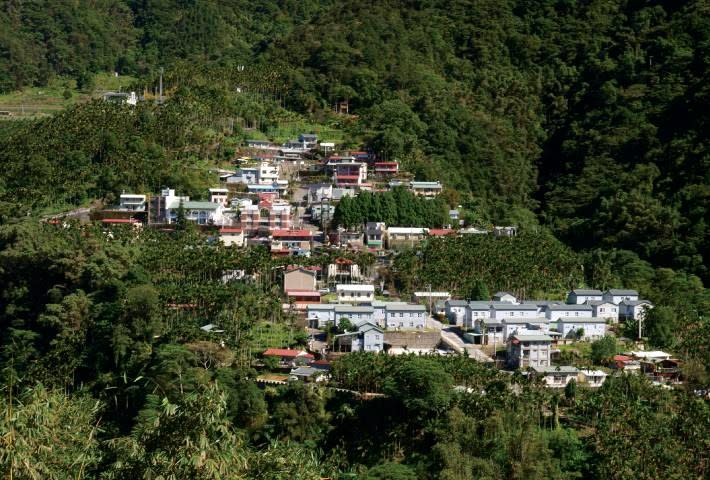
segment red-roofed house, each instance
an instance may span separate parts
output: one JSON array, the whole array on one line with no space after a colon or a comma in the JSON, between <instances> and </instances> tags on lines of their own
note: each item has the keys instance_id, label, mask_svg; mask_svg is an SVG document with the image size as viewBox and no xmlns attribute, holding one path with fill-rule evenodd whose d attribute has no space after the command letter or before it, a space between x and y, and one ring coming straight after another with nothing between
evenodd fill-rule
<instances>
[{"instance_id":1,"label":"red-roofed house","mask_svg":"<svg viewBox=\"0 0 710 480\"><path fill-rule=\"evenodd\" d=\"M320 292L316 291L302 290L286 290L286 294L288 299L288 302L297 305L319 304L321 301L321 296Z\"/></svg>"},{"instance_id":2,"label":"red-roofed house","mask_svg":"<svg viewBox=\"0 0 710 480\"><path fill-rule=\"evenodd\" d=\"M291 254L289 253L299 254L303 252L310 252L311 248L311 241L314 235L312 231L304 229L294 229L292 230L273 230L272 235L271 248L272 254Z\"/></svg>"},{"instance_id":3,"label":"red-roofed house","mask_svg":"<svg viewBox=\"0 0 710 480\"><path fill-rule=\"evenodd\" d=\"M333 180L336 185L340 187L355 186L359 186L367 182L367 164L355 162L351 162L333 164Z\"/></svg>"},{"instance_id":4,"label":"red-roofed house","mask_svg":"<svg viewBox=\"0 0 710 480\"><path fill-rule=\"evenodd\" d=\"M629 356L623 355L614 355L611 367L629 373L640 373L641 367L640 362L636 360Z\"/></svg>"},{"instance_id":5,"label":"red-roofed house","mask_svg":"<svg viewBox=\"0 0 710 480\"><path fill-rule=\"evenodd\" d=\"M376 162L374 165L374 170L376 175L385 176L389 176L398 174L398 162L394 161L392 162Z\"/></svg>"},{"instance_id":6,"label":"red-roofed house","mask_svg":"<svg viewBox=\"0 0 710 480\"><path fill-rule=\"evenodd\" d=\"M242 247L244 244L244 231L240 228L228 227L224 227L219 230L220 239L225 246L233 246Z\"/></svg>"},{"instance_id":7,"label":"red-roofed house","mask_svg":"<svg viewBox=\"0 0 710 480\"><path fill-rule=\"evenodd\" d=\"M263 352L262 356L265 358L277 358L281 364L287 365L302 364L306 364L312 362L315 357L311 354L302 350L298 350L274 348L269 348Z\"/></svg>"},{"instance_id":8,"label":"red-roofed house","mask_svg":"<svg viewBox=\"0 0 710 480\"><path fill-rule=\"evenodd\" d=\"M451 229L430 229L428 233L431 236L446 236L455 234L455 231Z\"/></svg>"}]
</instances>

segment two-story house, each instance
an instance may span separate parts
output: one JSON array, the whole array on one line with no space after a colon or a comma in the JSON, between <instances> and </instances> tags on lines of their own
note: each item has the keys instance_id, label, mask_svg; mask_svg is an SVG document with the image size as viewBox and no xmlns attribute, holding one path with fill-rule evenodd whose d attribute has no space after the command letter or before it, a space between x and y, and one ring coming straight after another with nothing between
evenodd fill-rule
<instances>
[{"instance_id":1,"label":"two-story house","mask_svg":"<svg viewBox=\"0 0 710 480\"><path fill-rule=\"evenodd\" d=\"M537 312L538 310L536 305L526 304L516 304L500 302L491 303L491 319L502 320L506 318L514 318L522 320L531 320L537 318Z\"/></svg>"},{"instance_id":2,"label":"two-story house","mask_svg":"<svg viewBox=\"0 0 710 480\"><path fill-rule=\"evenodd\" d=\"M585 318L561 317L557 323L558 332L562 335L562 338L572 338L591 341L603 338L607 332L607 328L606 319L593 317ZM580 337L579 332L583 332Z\"/></svg>"},{"instance_id":3,"label":"two-story house","mask_svg":"<svg viewBox=\"0 0 710 480\"><path fill-rule=\"evenodd\" d=\"M428 316L426 309L423 305L401 304L388 304L385 310L386 320L386 325L388 329L406 330L421 330L425 328Z\"/></svg>"},{"instance_id":4,"label":"two-story house","mask_svg":"<svg viewBox=\"0 0 710 480\"><path fill-rule=\"evenodd\" d=\"M334 343L334 350L341 352L354 352L358 351L375 352L381 352L384 348L384 332L380 327L370 322L362 322L356 325L357 331L349 332L335 336Z\"/></svg>"},{"instance_id":5,"label":"two-story house","mask_svg":"<svg viewBox=\"0 0 710 480\"><path fill-rule=\"evenodd\" d=\"M592 306L585 304L581 305L563 304L555 304L551 305L548 305L545 310L546 317L551 323L555 323L562 319L592 318Z\"/></svg>"},{"instance_id":6,"label":"two-story house","mask_svg":"<svg viewBox=\"0 0 710 480\"><path fill-rule=\"evenodd\" d=\"M512 335L507 341L507 359L508 365L512 368L545 367L550 366L550 356L552 337L538 332L527 332L523 331Z\"/></svg>"},{"instance_id":7,"label":"two-story house","mask_svg":"<svg viewBox=\"0 0 710 480\"><path fill-rule=\"evenodd\" d=\"M602 301L603 293L601 290L589 289L574 289L568 293L567 302L569 304L582 304L587 303L591 301Z\"/></svg>"},{"instance_id":8,"label":"two-story house","mask_svg":"<svg viewBox=\"0 0 710 480\"><path fill-rule=\"evenodd\" d=\"M365 240L368 247L369 248L381 249L383 247L386 231L386 227L385 223L381 222L367 222L365 230Z\"/></svg>"},{"instance_id":9,"label":"two-story house","mask_svg":"<svg viewBox=\"0 0 710 480\"><path fill-rule=\"evenodd\" d=\"M337 298L339 303L354 303L358 304L363 303L371 304L374 300L374 293L375 289L373 285L365 284L338 284L336 287Z\"/></svg>"},{"instance_id":10,"label":"two-story house","mask_svg":"<svg viewBox=\"0 0 710 480\"><path fill-rule=\"evenodd\" d=\"M619 319L619 306L610 302L606 302L602 300L603 301L590 301L586 302L592 307L592 316L598 318L602 318L612 323L618 323Z\"/></svg>"},{"instance_id":11,"label":"two-story house","mask_svg":"<svg viewBox=\"0 0 710 480\"><path fill-rule=\"evenodd\" d=\"M500 291L495 293L492 298L494 302L518 304L519 303L515 295L504 291Z\"/></svg>"},{"instance_id":12,"label":"two-story house","mask_svg":"<svg viewBox=\"0 0 710 480\"><path fill-rule=\"evenodd\" d=\"M639 295L636 290L628 289L610 289L603 293L602 300L618 305L624 300L635 301L639 300Z\"/></svg>"},{"instance_id":13,"label":"two-story house","mask_svg":"<svg viewBox=\"0 0 710 480\"><path fill-rule=\"evenodd\" d=\"M646 300L623 300L618 304L620 317L626 320L635 320L644 319L647 311L653 308L653 304Z\"/></svg>"},{"instance_id":14,"label":"two-story house","mask_svg":"<svg viewBox=\"0 0 710 480\"><path fill-rule=\"evenodd\" d=\"M466 304L463 322L463 326L467 328L477 328L476 325L483 321L490 319L491 311L490 303L482 301L473 301Z\"/></svg>"},{"instance_id":15,"label":"two-story house","mask_svg":"<svg viewBox=\"0 0 710 480\"><path fill-rule=\"evenodd\" d=\"M464 300L458 300L448 299L445 304L445 314L451 323L458 325L463 325L466 317L466 314L469 303Z\"/></svg>"}]
</instances>

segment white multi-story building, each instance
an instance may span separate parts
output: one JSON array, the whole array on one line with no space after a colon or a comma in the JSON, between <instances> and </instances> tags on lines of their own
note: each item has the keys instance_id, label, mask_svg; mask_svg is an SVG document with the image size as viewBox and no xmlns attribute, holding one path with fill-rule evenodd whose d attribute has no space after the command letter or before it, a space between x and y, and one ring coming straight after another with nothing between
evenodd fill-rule
<instances>
[{"instance_id":1,"label":"white multi-story building","mask_svg":"<svg viewBox=\"0 0 710 480\"><path fill-rule=\"evenodd\" d=\"M146 195L125 193L120 195L119 204L119 210L126 210L138 212L144 212L146 209Z\"/></svg>"},{"instance_id":2,"label":"white multi-story building","mask_svg":"<svg viewBox=\"0 0 710 480\"><path fill-rule=\"evenodd\" d=\"M463 300L458 300L450 299L445 302L445 314L449 321L458 325L464 325L468 305L469 305L467 301Z\"/></svg>"},{"instance_id":3,"label":"white multi-story building","mask_svg":"<svg viewBox=\"0 0 710 480\"><path fill-rule=\"evenodd\" d=\"M556 322L561 319L592 318L592 307L586 304L582 305L558 304L556 305L550 305L546 307L546 317L552 322Z\"/></svg>"},{"instance_id":4,"label":"white multi-story building","mask_svg":"<svg viewBox=\"0 0 710 480\"><path fill-rule=\"evenodd\" d=\"M513 368L546 367L550 365L550 357L552 337L535 331L521 331L512 335L507 342L507 360L509 365Z\"/></svg>"},{"instance_id":5,"label":"white multi-story building","mask_svg":"<svg viewBox=\"0 0 710 480\"><path fill-rule=\"evenodd\" d=\"M609 302L599 301L590 301L586 302L592 307L592 316L598 318L602 318L609 321L613 323L618 323L619 319L619 306Z\"/></svg>"},{"instance_id":6,"label":"white multi-story building","mask_svg":"<svg viewBox=\"0 0 710 480\"><path fill-rule=\"evenodd\" d=\"M519 305L501 302L500 303L496 302L491 304L491 318L493 319L500 320L508 318L512 318L530 320L537 318L538 309L536 305L526 304L519 304Z\"/></svg>"},{"instance_id":7,"label":"white multi-story building","mask_svg":"<svg viewBox=\"0 0 710 480\"><path fill-rule=\"evenodd\" d=\"M347 303L366 303L371 304L374 300L374 286L367 284L340 284L336 286L336 290L338 302Z\"/></svg>"},{"instance_id":8,"label":"white multi-story building","mask_svg":"<svg viewBox=\"0 0 710 480\"><path fill-rule=\"evenodd\" d=\"M639 295L636 290L628 289L610 289L603 293L603 300L607 302L613 303L619 305L623 300L634 301L639 301Z\"/></svg>"},{"instance_id":9,"label":"white multi-story building","mask_svg":"<svg viewBox=\"0 0 710 480\"><path fill-rule=\"evenodd\" d=\"M428 316L426 309L423 305L401 304L390 304L386 306L385 316L386 314L386 325L388 329L407 330L423 330L426 326L426 320Z\"/></svg>"},{"instance_id":10,"label":"white multi-story building","mask_svg":"<svg viewBox=\"0 0 710 480\"><path fill-rule=\"evenodd\" d=\"M584 340L598 340L606 335L607 330L606 320L603 318L569 318L563 317L558 320L557 329L563 338L572 338ZM581 336L578 336L578 332L583 332Z\"/></svg>"},{"instance_id":11,"label":"white multi-story building","mask_svg":"<svg viewBox=\"0 0 710 480\"><path fill-rule=\"evenodd\" d=\"M576 289L568 292L567 303L570 304L582 304L587 303L591 301L602 301L603 293L601 290L589 289Z\"/></svg>"},{"instance_id":12,"label":"white multi-story building","mask_svg":"<svg viewBox=\"0 0 710 480\"><path fill-rule=\"evenodd\" d=\"M210 198L210 202L220 204L227 208L228 204L228 189L220 188L210 188L209 190Z\"/></svg>"}]
</instances>

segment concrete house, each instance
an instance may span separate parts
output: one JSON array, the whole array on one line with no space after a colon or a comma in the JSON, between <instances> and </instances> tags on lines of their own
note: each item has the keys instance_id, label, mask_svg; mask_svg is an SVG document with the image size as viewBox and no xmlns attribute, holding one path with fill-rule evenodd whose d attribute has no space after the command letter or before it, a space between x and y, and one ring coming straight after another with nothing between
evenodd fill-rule
<instances>
[{"instance_id":1,"label":"concrete house","mask_svg":"<svg viewBox=\"0 0 710 480\"><path fill-rule=\"evenodd\" d=\"M410 190L416 195L420 196L429 197L434 197L438 195L442 192L443 188L442 184L438 181L411 181L409 185Z\"/></svg>"},{"instance_id":2,"label":"concrete house","mask_svg":"<svg viewBox=\"0 0 710 480\"><path fill-rule=\"evenodd\" d=\"M306 291L315 291L317 286L317 273L316 271L304 268L298 268L284 272L284 281L283 288L286 293L291 290Z\"/></svg>"},{"instance_id":3,"label":"concrete house","mask_svg":"<svg viewBox=\"0 0 710 480\"><path fill-rule=\"evenodd\" d=\"M517 305L515 304L501 302L499 303L491 303L491 319L501 320L507 318L512 318L530 320L537 318L537 312L538 310L536 305L524 304Z\"/></svg>"},{"instance_id":4,"label":"concrete house","mask_svg":"<svg viewBox=\"0 0 710 480\"><path fill-rule=\"evenodd\" d=\"M550 354L552 337L538 332L523 331L515 334L510 337L507 342L507 361L509 366L513 368L546 367L550 366Z\"/></svg>"},{"instance_id":5,"label":"concrete house","mask_svg":"<svg viewBox=\"0 0 710 480\"><path fill-rule=\"evenodd\" d=\"M463 325L466 316L466 312L468 307L468 302L464 300L450 300L452 299L446 301L445 306L445 314L449 321L458 325Z\"/></svg>"},{"instance_id":6,"label":"concrete house","mask_svg":"<svg viewBox=\"0 0 710 480\"><path fill-rule=\"evenodd\" d=\"M244 234L241 228L227 227L222 227L219 231L219 238L222 243L226 246L244 247Z\"/></svg>"},{"instance_id":7,"label":"concrete house","mask_svg":"<svg viewBox=\"0 0 710 480\"><path fill-rule=\"evenodd\" d=\"M386 227L385 223L381 222L367 222L365 230L365 239L366 243L369 248L374 248L379 249L383 247L386 233Z\"/></svg>"},{"instance_id":8,"label":"concrete house","mask_svg":"<svg viewBox=\"0 0 710 480\"><path fill-rule=\"evenodd\" d=\"M602 301L603 292L601 290L587 289L575 289L568 293L567 302L569 304L582 304L587 303L591 301Z\"/></svg>"},{"instance_id":9,"label":"concrete house","mask_svg":"<svg viewBox=\"0 0 710 480\"><path fill-rule=\"evenodd\" d=\"M228 189L222 188L209 188L209 201L213 203L218 203L225 207L229 207L228 196Z\"/></svg>"},{"instance_id":10,"label":"concrete house","mask_svg":"<svg viewBox=\"0 0 710 480\"><path fill-rule=\"evenodd\" d=\"M602 318L571 318L563 317L558 320L558 331L562 336L562 338L576 338L577 333L581 330L584 332L580 339L589 341L601 339L606 335L607 329L606 319Z\"/></svg>"},{"instance_id":11,"label":"concrete house","mask_svg":"<svg viewBox=\"0 0 710 480\"><path fill-rule=\"evenodd\" d=\"M375 352L381 352L384 348L384 331L379 327L369 322L362 322L356 326L357 330L353 332L349 332L342 334L336 336L334 342L334 350L341 352L354 352L358 351Z\"/></svg>"},{"instance_id":12,"label":"concrete house","mask_svg":"<svg viewBox=\"0 0 710 480\"><path fill-rule=\"evenodd\" d=\"M336 305L334 311L334 316L336 324L340 325L340 320L344 318L348 319L353 324L361 323L365 322L374 323L374 309L370 306L340 305Z\"/></svg>"},{"instance_id":13,"label":"concrete house","mask_svg":"<svg viewBox=\"0 0 710 480\"><path fill-rule=\"evenodd\" d=\"M549 327L549 321L545 318L522 319L516 318L505 318L500 321L502 325L502 336L504 340L508 339L513 335L520 332L534 332L552 336Z\"/></svg>"},{"instance_id":14,"label":"concrete house","mask_svg":"<svg viewBox=\"0 0 710 480\"><path fill-rule=\"evenodd\" d=\"M472 301L467 304L465 309L463 325L464 327L469 328L475 327L476 323L482 320L485 321L491 318L491 308L490 303L481 301Z\"/></svg>"},{"instance_id":15,"label":"concrete house","mask_svg":"<svg viewBox=\"0 0 710 480\"><path fill-rule=\"evenodd\" d=\"M422 305L400 304L387 304L385 314L386 325L388 329L409 330L420 330L425 329L427 316L426 308Z\"/></svg>"},{"instance_id":16,"label":"concrete house","mask_svg":"<svg viewBox=\"0 0 710 480\"><path fill-rule=\"evenodd\" d=\"M619 311L620 317L626 320L632 319L637 320L645 318L647 310L653 308L653 304L646 300L622 300L619 304Z\"/></svg>"},{"instance_id":17,"label":"concrete house","mask_svg":"<svg viewBox=\"0 0 710 480\"><path fill-rule=\"evenodd\" d=\"M636 301L639 300L639 295L636 290L626 289L610 289L603 293L603 300L607 302L613 303L618 305L624 300Z\"/></svg>"},{"instance_id":18,"label":"concrete house","mask_svg":"<svg viewBox=\"0 0 710 480\"><path fill-rule=\"evenodd\" d=\"M512 294L508 292L503 291L499 291L494 294L492 298L494 302L503 302L508 303L517 304L518 302L517 298Z\"/></svg>"},{"instance_id":19,"label":"concrete house","mask_svg":"<svg viewBox=\"0 0 710 480\"><path fill-rule=\"evenodd\" d=\"M281 365L291 365L289 366L308 364L314 360L314 356L306 351L298 350L275 348L269 348L263 352L262 356L265 358L276 358Z\"/></svg>"},{"instance_id":20,"label":"concrete house","mask_svg":"<svg viewBox=\"0 0 710 480\"><path fill-rule=\"evenodd\" d=\"M560 304L550 305L546 307L546 317L552 322L556 322L561 319L592 318L592 307L586 304L582 305Z\"/></svg>"},{"instance_id":21,"label":"concrete house","mask_svg":"<svg viewBox=\"0 0 710 480\"><path fill-rule=\"evenodd\" d=\"M124 193L119 196L119 210L131 211L138 212L144 212L146 209L146 195Z\"/></svg>"},{"instance_id":22,"label":"concrete house","mask_svg":"<svg viewBox=\"0 0 710 480\"><path fill-rule=\"evenodd\" d=\"M410 248L416 246L427 238L428 232L428 228L408 227L388 227L387 232L387 244L388 248L393 249Z\"/></svg>"},{"instance_id":23,"label":"concrete house","mask_svg":"<svg viewBox=\"0 0 710 480\"><path fill-rule=\"evenodd\" d=\"M374 320L376 324L383 328L387 327L386 326L386 309L388 305L407 305L407 302L388 302L376 300L372 302L372 307L374 311Z\"/></svg>"},{"instance_id":24,"label":"concrete house","mask_svg":"<svg viewBox=\"0 0 710 480\"><path fill-rule=\"evenodd\" d=\"M473 326L476 333L480 335L481 344L496 345L501 345L505 344L504 328L505 326L503 321L480 318L474 322Z\"/></svg>"},{"instance_id":25,"label":"concrete house","mask_svg":"<svg viewBox=\"0 0 710 480\"><path fill-rule=\"evenodd\" d=\"M580 371L576 368L571 366L532 366L532 375L542 379L546 387L553 388L564 388L573 380L577 380Z\"/></svg>"},{"instance_id":26,"label":"concrete house","mask_svg":"<svg viewBox=\"0 0 710 480\"><path fill-rule=\"evenodd\" d=\"M603 301L590 301L586 302L592 307L592 316L598 318L602 318L613 323L618 323L619 319L619 306L609 302L607 302Z\"/></svg>"},{"instance_id":27,"label":"concrete house","mask_svg":"<svg viewBox=\"0 0 710 480\"><path fill-rule=\"evenodd\" d=\"M308 304L306 310L307 325L311 328L324 328L330 324L334 324L335 320L335 304Z\"/></svg>"},{"instance_id":28,"label":"concrete house","mask_svg":"<svg viewBox=\"0 0 710 480\"><path fill-rule=\"evenodd\" d=\"M337 298L339 303L366 303L371 304L374 299L374 292L375 290L374 285L364 284L338 284L336 287Z\"/></svg>"},{"instance_id":29,"label":"concrete house","mask_svg":"<svg viewBox=\"0 0 710 480\"><path fill-rule=\"evenodd\" d=\"M608 375L608 374L603 371L599 370L585 369L580 369L579 372L578 381L588 387L593 388L597 388L602 386Z\"/></svg>"},{"instance_id":30,"label":"concrete house","mask_svg":"<svg viewBox=\"0 0 710 480\"><path fill-rule=\"evenodd\" d=\"M243 206L240 210L240 220L241 226L247 235L254 234L260 231L265 232L276 230L286 230L291 228L291 205L287 202L276 200L267 195L262 195L258 205L253 205Z\"/></svg>"}]
</instances>

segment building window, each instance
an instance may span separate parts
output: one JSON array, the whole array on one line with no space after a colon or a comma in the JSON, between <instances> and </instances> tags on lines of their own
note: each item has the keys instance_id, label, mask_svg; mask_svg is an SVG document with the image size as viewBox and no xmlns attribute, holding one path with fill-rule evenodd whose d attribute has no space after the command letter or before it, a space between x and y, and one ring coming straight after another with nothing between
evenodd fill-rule
<instances>
[{"instance_id":1,"label":"building window","mask_svg":"<svg viewBox=\"0 0 710 480\"><path fill-rule=\"evenodd\" d=\"M400 318L404 316L404 313L402 312L400 312L399 315Z\"/></svg>"}]
</instances>

